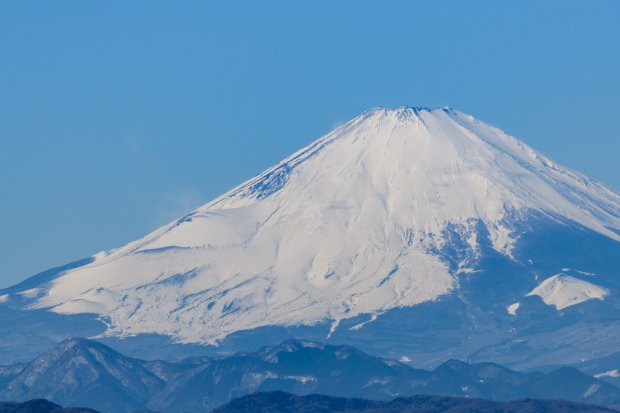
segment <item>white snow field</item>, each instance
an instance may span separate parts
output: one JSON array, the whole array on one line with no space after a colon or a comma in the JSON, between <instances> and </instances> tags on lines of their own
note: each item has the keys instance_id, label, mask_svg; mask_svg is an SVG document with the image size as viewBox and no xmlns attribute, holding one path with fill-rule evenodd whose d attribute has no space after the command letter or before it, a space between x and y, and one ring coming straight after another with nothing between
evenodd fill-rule
<instances>
[{"instance_id":1,"label":"white snow field","mask_svg":"<svg viewBox=\"0 0 620 413\"><path fill-rule=\"evenodd\" d=\"M558 274L544 280L543 282L528 294L528 296L539 296L546 304L555 306L559 310L593 299L603 300L608 293L606 289L591 283L563 274Z\"/></svg>"}]
</instances>

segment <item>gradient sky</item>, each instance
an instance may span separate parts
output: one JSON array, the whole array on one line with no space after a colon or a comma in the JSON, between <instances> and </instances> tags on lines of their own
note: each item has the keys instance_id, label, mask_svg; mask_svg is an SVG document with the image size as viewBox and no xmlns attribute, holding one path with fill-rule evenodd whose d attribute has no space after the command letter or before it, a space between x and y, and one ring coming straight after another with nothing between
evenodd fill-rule
<instances>
[{"instance_id":1,"label":"gradient sky","mask_svg":"<svg viewBox=\"0 0 620 413\"><path fill-rule=\"evenodd\" d=\"M185 213L252 176L364 110L377 106L451 106L500 127L561 163L591 176L620 191L620 0L564 1L260 1L180 2L140 1L4 1L0 4L0 286L6 286L42 270L124 244Z\"/></svg>"}]
</instances>

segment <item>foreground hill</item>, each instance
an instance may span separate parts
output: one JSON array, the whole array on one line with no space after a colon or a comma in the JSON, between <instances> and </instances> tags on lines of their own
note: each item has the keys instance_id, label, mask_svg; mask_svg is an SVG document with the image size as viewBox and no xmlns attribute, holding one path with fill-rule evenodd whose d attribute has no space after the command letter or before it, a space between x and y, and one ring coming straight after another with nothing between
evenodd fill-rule
<instances>
[{"instance_id":1,"label":"foreground hill","mask_svg":"<svg viewBox=\"0 0 620 413\"><path fill-rule=\"evenodd\" d=\"M363 413L537 413L611 413L616 411L605 408L558 400L526 400L506 402L497 402L479 399L471 399L430 396L418 396L407 398L400 398L390 401L373 401L362 399L350 399L320 395L297 396L282 392L271 392L267 393L259 393L232 400L231 402L214 410L213 413Z\"/></svg>"},{"instance_id":2,"label":"foreground hill","mask_svg":"<svg viewBox=\"0 0 620 413\"><path fill-rule=\"evenodd\" d=\"M86 408L64 408L56 404L43 399L35 399L23 403L9 402L0 402L0 413L99 413L94 410Z\"/></svg>"},{"instance_id":3,"label":"foreground hill","mask_svg":"<svg viewBox=\"0 0 620 413\"><path fill-rule=\"evenodd\" d=\"M350 398L355 397L384 400L421 394L490 399L500 401L530 398L559 399L609 406L620 404L620 389L611 384L584 374L573 368L564 367L545 374L536 372L522 373L491 363L470 364L454 360L449 361L432 370L416 369L396 361L371 356L350 346L336 346L301 340L291 340L255 351L214 358L193 358L174 363L159 361L147 361L125 356L100 343L84 339L72 339L61 343L24 366L5 367L4 387L0 387L0 400L25 400L45 398L64 405L88 406L105 413L128 413L145 409L167 413L189 412L204 413L235 398L258 392L279 390L301 395L316 393Z\"/></svg>"}]
</instances>

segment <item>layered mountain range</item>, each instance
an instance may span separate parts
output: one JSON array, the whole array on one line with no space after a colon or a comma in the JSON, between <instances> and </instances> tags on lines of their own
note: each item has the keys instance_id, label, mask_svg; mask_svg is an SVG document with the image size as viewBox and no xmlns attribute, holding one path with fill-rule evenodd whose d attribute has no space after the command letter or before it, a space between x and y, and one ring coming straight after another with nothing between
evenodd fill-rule
<instances>
[{"instance_id":1,"label":"layered mountain range","mask_svg":"<svg viewBox=\"0 0 620 413\"><path fill-rule=\"evenodd\" d=\"M620 408L620 388L572 368L564 367L547 372L517 372L493 363L469 364L454 360L447 361L432 371L416 369L396 361L371 356L349 346L333 346L309 341L291 340L251 352L244 352L225 357L195 357L176 362L150 361L125 356L100 343L84 339L68 339L26 364L3 369L4 383L0 388L0 400L24 401L36 398L45 398L59 404L87 406L103 413L114 413L148 411L170 413L185 412L206 413L234 398L265 391L284 391L300 395L314 394L384 400L423 394L499 401L518 400L528 398L565 400L615 408Z\"/></svg>"},{"instance_id":2,"label":"layered mountain range","mask_svg":"<svg viewBox=\"0 0 620 413\"><path fill-rule=\"evenodd\" d=\"M62 338L74 336L94 337L134 355L150 351L154 358L245 350L293 337L353 344L373 354L400 359L415 366L434 367L451 357L475 362L494 361L521 368L602 360L614 353L620 340L620 196L600 183L555 162L502 131L454 109L402 108L367 111L252 179L181 218L128 245L37 275L0 293L1 328L12 335L0 343L4 362L26 360ZM595 373L613 375L614 365L600 365Z\"/></svg>"}]
</instances>

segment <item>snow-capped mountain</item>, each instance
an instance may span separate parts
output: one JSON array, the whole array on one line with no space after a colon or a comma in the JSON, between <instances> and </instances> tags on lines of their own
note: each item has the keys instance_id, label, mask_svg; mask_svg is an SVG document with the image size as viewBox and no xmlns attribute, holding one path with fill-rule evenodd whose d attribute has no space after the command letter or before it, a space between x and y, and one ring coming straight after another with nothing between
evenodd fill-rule
<instances>
[{"instance_id":1,"label":"snow-capped mountain","mask_svg":"<svg viewBox=\"0 0 620 413\"><path fill-rule=\"evenodd\" d=\"M619 316L617 296L620 278L614 263L620 263L620 196L590 178L557 164L506 133L454 109L401 108L373 110L359 116L252 179L184 217L124 247L95 255L90 260L39 276L0 293L0 305L23 311L44 311L62 315L93 314L107 326L100 336L121 338L153 333L170 337L177 343L223 344L227 338L267 328L299 329L317 327L326 328L316 335L363 342L377 352L402 351L407 358L415 348L415 362L454 356L488 358L507 345L505 340L519 340L520 332L559 334L557 330L589 321L593 329L599 328L588 309L604 305L606 320ZM402 347L399 340L411 336L442 339L440 347L432 345L421 351L416 340ZM609 340L620 337L620 325L613 323L600 333ZM585 349L592 357L605 355L604 339ZM581 315L569 325L560 312L579 308ZM595 254L612 253L605 264ZM577 349L565 358L582 357ZM546 318L547 327L535 324Z\"/></svg>"}]
</instances>

